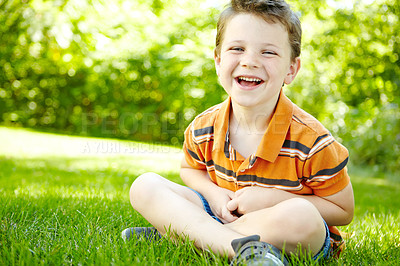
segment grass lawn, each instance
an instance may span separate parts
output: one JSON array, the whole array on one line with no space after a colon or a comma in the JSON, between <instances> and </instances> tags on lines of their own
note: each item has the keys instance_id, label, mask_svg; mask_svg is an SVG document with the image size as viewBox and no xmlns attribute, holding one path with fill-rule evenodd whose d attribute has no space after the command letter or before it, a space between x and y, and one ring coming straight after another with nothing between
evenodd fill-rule
<instances>
[{"instance_id":1,"label":"grass lawn","mask_svg":"<svg viewBox=\"0 0 400 266\"><path fill-rule=\"evenodd\" d=\"M41 133L26 130L0 127L0 265L72 264L159 265L223 265L229 263L226 258L198 252L190 242L177 245L166 239L156 243L138 242L124 242L119 235L125 227L150 225L130 206L128 195L130 185L137 176L148 171L156 172L176 182L180 182L178 173L181 154L179 149L124 141L74 137ZM325 265L400 265L400 178L393 176L376 178L368 168L349 168L351 175L356 201L355 217L351 225L339 229L350 234L346 250L339 260L328 260Z\"/></svg>"}]
</instances>

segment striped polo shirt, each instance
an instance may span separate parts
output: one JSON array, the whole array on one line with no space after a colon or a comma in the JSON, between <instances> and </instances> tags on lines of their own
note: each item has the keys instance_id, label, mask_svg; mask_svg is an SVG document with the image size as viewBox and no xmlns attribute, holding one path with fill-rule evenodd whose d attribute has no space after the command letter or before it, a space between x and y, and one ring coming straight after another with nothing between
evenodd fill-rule
<instances>
[{"instance_id":1,"label":"striped polo shirt","mask_svg":"<svg viewBox=\"0 0 400 266\"><path fill-rule=\"evenodd\" d=\"M229 135L229 121L231 106L230 98L218 105L212 107L196 117L185 131L184 151L186 160L190 166L196 169L207 170L212 181L221 187L234 191L247 186L255 186L282 189L293 193L307 195L314 194L321 197L332 195L345 188L349 181L346 166L348 159L348 152L346 148L336 141L327 129L317 120L290 101L281 90L275 112L256 152L247 158L243 158L230 144Z\"/></svg>"}]
</instances>

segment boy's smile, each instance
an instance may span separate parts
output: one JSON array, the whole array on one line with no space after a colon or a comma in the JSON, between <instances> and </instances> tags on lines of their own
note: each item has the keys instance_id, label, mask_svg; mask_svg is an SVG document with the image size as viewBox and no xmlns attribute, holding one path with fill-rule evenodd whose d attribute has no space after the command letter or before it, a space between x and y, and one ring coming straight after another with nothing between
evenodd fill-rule
<instances>
[{"instance_id":1,"label":"boy's smile","mask_svg":"<svg viewBox=\"0 0 400 266\"><path fill-rule=\"evenodd\" d=\"M300 65L300 61L297 57L293 63L291 60L291 49L288 38L288 34L283 25L279 23L268 23L263 18L247 13L243 13L235 16L229 21L224 32L223 37L220 54L215 56L216 69L222 85L227 92L232 98L233 104L245 107L261 107L275 105L279 96L279 93L283 83L290 84L296 75Z\"/></svg>"},{"instance_id":2,"label":"boy's smile","mask_svg":"<svg viewBox=\"0 0 400 266\"><path fill-rule=\"evenodd\" d=\"M265 82L263 80L257 77L252 77L240 76L236 78L236 82L241 86L242 86L244 90L250 90Z\"/></svg>"}]
</instances>

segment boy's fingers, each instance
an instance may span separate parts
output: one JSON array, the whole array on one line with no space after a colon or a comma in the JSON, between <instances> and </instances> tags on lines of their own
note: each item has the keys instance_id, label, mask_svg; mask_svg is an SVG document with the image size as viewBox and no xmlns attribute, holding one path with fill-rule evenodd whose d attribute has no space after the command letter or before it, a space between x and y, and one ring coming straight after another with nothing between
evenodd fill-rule
<instances>
[{"instance_id":1,"label":"boy's fingers","mask_svg":"<svg viewBox=\"0 0 400 266\"><path fill-rule=\"evenodd\" d=\"M231 212L235 211L238 207L238 203L236 199L234 199L230 200L227 204L227 209Z\"/></svg>"},{"instance_id":2,"label":"boy's fingers","mask_svg":"<svg viewBox=\"0 0 400 266\"><path fill-rule=\"evenodd\" d=\"M228 209L223 209L222 211L222 215L221 220L225 223L229 223L234 221L239 217L234 216Z\"/></svg>"}]
</instances>

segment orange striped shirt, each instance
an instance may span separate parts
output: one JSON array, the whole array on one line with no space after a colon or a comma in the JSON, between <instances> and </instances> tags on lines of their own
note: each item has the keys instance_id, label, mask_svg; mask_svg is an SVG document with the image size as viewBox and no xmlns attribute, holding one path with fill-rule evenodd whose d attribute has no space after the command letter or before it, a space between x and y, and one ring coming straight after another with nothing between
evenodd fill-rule
<instances>
[{"instance_id":1,"label":"orange striped shirt","mask_svg":"<svg viewBox=\"0 0 400 266\"><path fill-rule=\"evenodd\" d=\"M317 120L290 101L282 90L273 116L255 154L244 159L231 145L229 138L229 121L231 106L230 98L220 104L210 108L195 118L185 131L185 139L183 149L187 163L193 168L207 170L211 180L219 186L234 191L247 186L256 186L281 189L297 194L308 195L327 196L335 194L345 188L349 182L349 177L347 173L348 152L346 148L336 141L327 129ZM330 231L337 231L332 227Z\"/></svg>"}]
</instances>

